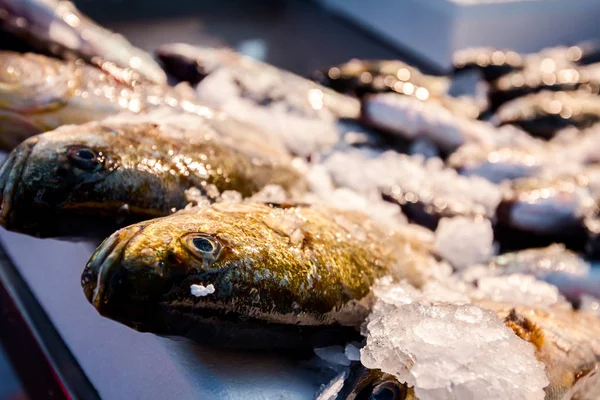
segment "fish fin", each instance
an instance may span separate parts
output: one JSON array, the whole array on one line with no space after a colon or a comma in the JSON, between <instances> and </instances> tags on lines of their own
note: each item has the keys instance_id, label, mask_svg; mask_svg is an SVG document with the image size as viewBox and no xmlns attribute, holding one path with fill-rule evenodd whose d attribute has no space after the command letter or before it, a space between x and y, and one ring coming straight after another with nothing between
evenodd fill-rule
<instances>
[{"instance_id":1,"label":"fish fin","mask_svg":"<svg viewBox=\"0 0 600 400\"><path fill-rule=\"evenodd\" d=\"M525 317L518 314L514 308L513 308L509 314L504 320L505 325L506 325L514 331L517 336L533 344L537 349L541 349L544 343L544 334L541 328Z\"/></svg>"}]
</instances>

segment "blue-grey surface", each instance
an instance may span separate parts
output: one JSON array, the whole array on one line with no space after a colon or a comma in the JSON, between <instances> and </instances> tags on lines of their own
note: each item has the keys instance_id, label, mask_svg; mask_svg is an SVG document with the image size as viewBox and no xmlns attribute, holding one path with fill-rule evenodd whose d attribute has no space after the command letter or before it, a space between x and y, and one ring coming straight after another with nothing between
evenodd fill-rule
<instances>
[{"instance_id":1,"label":"blue-grey surface","mask_svg":"<svg viewBox=\"0 0 600 400\"><path fill-rule=\"evenodd\" d=\"M1 345L0 346L0 400L11 400L22 394L22 389L21 384L9 360Z\"/></svg>"},{"instance_id":2,"label":"blue-grey surface","mask_svg":"<svg viewBox=\"0 0 600 400\"><path fill-rule=\"evenodd\" d=\"M226 399L311 399L318 386L317 377L290 359L243 352L214 350L183 341L176 341L138 332L100 316L84 297L80 284L81 271L96 245L88 243L72 243L47 239L41 240L1 230L0 241L51 319L68 346L103 399L201 399L205 398Z\"/></svg>"}]
</instances>

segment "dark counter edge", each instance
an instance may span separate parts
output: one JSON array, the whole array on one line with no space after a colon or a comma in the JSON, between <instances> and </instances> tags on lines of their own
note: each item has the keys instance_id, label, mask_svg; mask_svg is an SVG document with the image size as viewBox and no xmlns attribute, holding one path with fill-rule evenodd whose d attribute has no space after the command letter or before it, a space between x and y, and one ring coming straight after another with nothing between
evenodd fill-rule
<instances>
[{"instance_id":1,"label":"dark counter edge","mask_svg":"<svg viewBox=\"0 0 600 400\"><path fill-rule=\"evenodd\" d=\"M4 245L0 241L0 339L10 360L30 399L100 399L100 396L89 380L66 344L4 249Z\"/></svg>"}]
</instances>

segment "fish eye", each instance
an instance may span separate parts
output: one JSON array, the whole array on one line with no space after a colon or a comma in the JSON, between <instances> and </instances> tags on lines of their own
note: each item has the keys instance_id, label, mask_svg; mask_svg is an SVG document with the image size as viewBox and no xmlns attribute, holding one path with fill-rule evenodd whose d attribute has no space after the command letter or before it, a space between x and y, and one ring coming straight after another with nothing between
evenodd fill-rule
<instances>
[{"instance_id":1,"label":"fish eye","mask_svg":"<svg viewBox=\"0 0 600 400\"><path fill-rule=\"evenodd\" d=\"M96 171L102 166L104 162L104 158L102 153L90 148L77 146L75 147L71 147L67 152L67 156L70 162L76 167L84 170L91 171Z\"/></svg>"},{"instance_id":2,"label":"fish eye","mask_svg":"<svg viewBox=\"0 0 600 400\"><path fill-rule=\"evenodd\" d=\"M216 260L219 256L222 246L217 240L207 235L194 233L195 234L188 234L181 239L185 247L193 254L197 257L203 259L209 259Z\"/></svg>"},{"instance_id":3,"label":"fish eye","mask_svg":"<svg viewBox=\"0 0 600 400\"><path fill-rule=\"evenodd\" d=\"M370 400L402 400L406 399L407 395L406 389L404 385L401 385L396 382L393 382L385 382L375 386L370 396Z\"/></svg>"}]
</instances>

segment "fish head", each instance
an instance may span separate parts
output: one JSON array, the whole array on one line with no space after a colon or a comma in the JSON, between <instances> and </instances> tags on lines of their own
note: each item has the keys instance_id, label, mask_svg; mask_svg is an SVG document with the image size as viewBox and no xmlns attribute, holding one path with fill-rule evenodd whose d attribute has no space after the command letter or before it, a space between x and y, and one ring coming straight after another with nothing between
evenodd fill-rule
<instances>
[{"instance_id":1,"label":"fish head","mask_svg":"<svg viewBox=\"0 0 600 400\"><path fill-rule=\"evenodd\" d=\"M8 229L40 236L63 236L62 228L68 234L80 235L100 224L110 225L113 232L117 219L129 216L128 199L136 200L142 213L155 196L164 195L160 190L153 191L151 185L162 187L149 180L160 180L155 175L133 171L141 158L148 156L146 149L139 145L135 135L127 135L114 130L109 126L96 123L74 126L67 126L29 138L13 150L3 164L0 173L0 189L2 193L2 205L0 215L0 224ZM112 217L110 224L106 217ZM142 195L143 190L149 193Z\"/></svg>"},{"instance_id":2,"label":"fish head","mask_svg":"<svg viewBox=\"0 0 600 400\"><path fill-rule=\"evenodd\" d=\"M297 287L304 274L298 266L302 261L287 238L268 228L263 220L270 207L257 204L216 204L211 206L184 210L169 216L139 223L116 232L103 243L91 258L82 276L82 285L87 298L102 315L143 331L162 332L169 328L163 320L169 316L192 314L196 320L219 319L225 316L228 321L253 319L261 323L295 323L306 317L305 323L315 325L321 322L307 311L322 306L326 300L316 300L310 304L304 304L306 296L297 294Z\"/></svg>"},{"instance_id":3,"label":"fish head","mask_svg":"<svg viewBox=\"0 0 600 400\"><path fill-rule=\"evenodd\" d=\"M4 162L0 171L0 188L2 192L2 204L0 216L0 223L8 229L22 230L35 229L30 224L38 225L35 221L41 222L52 216L54 210L77 206L72 200L78 197L82 199L86 197L88 201L94 201L94 188L119 168L120 155L110 150L110 146L103 135L96 135L92 132L78 131L67 128L35 136L24 141L12 151Z\"/></svg>"},{"instance_id":4,"label":"fish head","mask_svg":"<svg viewBox=\"0 0 600 400\"><path fill-rule=\"evenodd\" d=\"M352 400L417 400L413 388L408 387L407 383L400 383L395 376L383 372L377 369L370 369L366 368L359 363L353 363L336 398L342 398Z\"/></svg>"},{"instance_id":5,"label":"fish head","mask_svg":"<svg viewBox=\"0 0 600 400\"><path fill-rule=\"evenodd\" d=\"M64 63L52 58L30 53L24 54L8 51L0 51L0 109L6 109L24 113L47 111L59 107L65 103L72 94L74 89L78 82L78 78L76 72L75 63Z\"/></svg>"},{"instance_id":6,"label":"fish head","mask_svg":"<svg viewBox=\"0 0 600 400\"><path fill-rule=\"evenodd\" d=\"M35 117L43 113L50 113L64 106L68 101L78 83L78 78L75 73L75 63L62 63L56 60L36 54L23 54L7 51L0 51L0 147L4 149L12 149L28 137L43 132L48 127L44 125L43 120Z\"/></svg>"},{"instance_id":7,"label":"fish head","mask_svg":"<svg viewBox=\"0 0 600 400\"><path fill-rule=\"evenodd\" d=\"M178 80L186 81L193 85L197 84L201 81L208 75L223 66L236 62L241 57L229 48L218 48L195 46L183 43L173 43L160 46L155 54L162 63L167 71Z\"/></svg>"}]
</instances>

